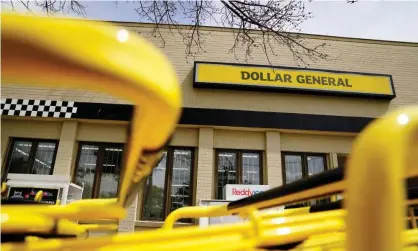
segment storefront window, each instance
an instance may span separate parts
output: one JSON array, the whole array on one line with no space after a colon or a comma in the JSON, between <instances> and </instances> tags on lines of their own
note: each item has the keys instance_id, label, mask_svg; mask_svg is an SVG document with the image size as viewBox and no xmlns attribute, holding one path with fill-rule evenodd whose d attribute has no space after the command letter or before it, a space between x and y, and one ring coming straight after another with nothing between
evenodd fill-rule
<instances>
[{"instance_id":1,"label":"storefront window","mask_svg":"<svg viewBox=\"0 0 418 251\"><path fill-rule=\"evenodd\" d=\"M9 151L7 164L6 169L6 173L33 174L52 175L57 150L58 142L49 140L27 139L13 139L11 143L11 147Z\"/></svg>"},{"instance_id":2,"label":"storefront window","mask_svg":"<svg viewBox=\"0 0 418 251\"><path fill-rule=\"evenodd\" d=\"M304 153L284 152L282 153L283 167L283 176L284 184L288 184L301 179L323 172L327 169L327 163L325 154ZM324 197L322 198L314 199L312 200L299 202L295 204L291 204L287 205L288 208L313 205L321 203L325 203L330 202L330 197Z\"/></svg>"},{"instance_id":3,"label":"storefront window","mask_svg":"<svg viewBox=\"0 0 418 251\"><path fill-rule=\"evenodd\" d=\"M294 155L289 154L285 155L284 154L285 170L285 183L287 184L300 179L303 177L302 166L302 156L298 155Z\"/></svg>"},{"instance_id":4,"label":"storefront window","mask_svg":"<svg viewBox=\"0 0 418 251\"><path fill-rule=\"evenodd\" d=\"M120 175L120 171L123 153L123 144L81 143L80 146L76 170L75 183L79 185L84 184L83 198L115 198L117 195L118 184Z\"/></svg>"},{"instance_id":5,"label":"storefront window","mask_svg":"<svg viewBox=\"0 0 418 251\"><path fill-rule=\"evenodd\" d=\"M311 176L322 172L325 171L325 165L326 167L325 161L325 157L323 156L314 156L308 155L307 158L307 164L308 172L308 176Z\"/></svg>"},{"instance_id":6,"label":"storefront window","mask_svg":"<svg viewBox=\"0 0 418 251\"><path fill-rule=\"evenodd\" d=\"M258 185L262 184L262 174L261 153L259 152L242 151L230 150L217 150L217 184L216 199L223 199L224 186L228 184L241 184Z\"/></svg>"},{"instance_id":7,"label":"storefront window","mask_svg":"<svg viewBox=\"0 0 418 251\"><path fill-rule=\"evenodd\" d=\"M242 183L245 184L249 184L256 185L261 184L260 175L261 174L260 167L261 169L260 160L260 154L256 153L242 153Z\"/></svg>"},{"instance_id":8,"label":"storefront window","mask_svg":"<svg viewBox=\"0 0 418 251\"><path fill-rule=\"evenodd\" d=\"M164 220L169 213L179 208L192 205L192 185L194 154L193 149L179 148L169 148L164 154L157 166L153 169L152 173L147 180L144 191L144 200L142 214L142 219L147 220Z\"/></svg>"},{"instance_id":9,"label":"storefront window","mask_svg":"<svg viewBox=\"0 0 418 251\"><path fill-rule=\"evenodd\" d=\"M307 177L317 174L326 170L327 168L326 163L326 155L324 154L303 153L283 152L283 165L284 183L288 184L301 179Z\"/></svg>"},{"instance_id":10,"label":"storefront window","mask_svg":"<svg viewBox=\"0 0 418 251\"><path fill-rule=\"evenodd\" d=\"M345 168L347 162L349 157L349 154L343 153L337 153L337 162L338 168ZM343 193L339 193L336 195L336 199L339 200L343 198L344 197Z\"/></svg>"},{"instance_id":11,"label":"storefront window","mask_svg":"<svg viewBox=\"0 0 418 251\"><path fill-rule=\"evenodd\" d=\"M145 191L144 212L143 217L149 219L155 219L160 220L164 219L165 212L164 207L164 202L165 182L167 162L167 153L164 154L158 165L154 168L150 176L147 181Z\"/></svg>"}]
</instances>

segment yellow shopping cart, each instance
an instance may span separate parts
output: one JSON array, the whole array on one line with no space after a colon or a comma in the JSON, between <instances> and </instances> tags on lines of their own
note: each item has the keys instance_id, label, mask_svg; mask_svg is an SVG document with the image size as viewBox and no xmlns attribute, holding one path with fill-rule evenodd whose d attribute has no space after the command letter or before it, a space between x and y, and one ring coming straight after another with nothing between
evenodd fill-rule
<instances>
[{"instance_id":1,"label":"yellow shopping cart","mask_svg":"<svg viewBox=\"0 0 418 251\"><path fill-rule=\"evenodd\" d=\"M60 230L74 228L74 233L79 233L79 227L62 220L103 219L122 219L125 215L124 206L130 205L143 180L150 172L155 163L160 157L160 152L167 143L173 133L181 111L181 95L178 80L173 68L164 55L148 42L132 34L121 39L119 35L120 29L99 23L37 17L29 17L12 14L2 14L1 30L2 62L2 82L92 90L104 92L130 101L135 106L128 136L126 155L121 173L122 180L119 184L118 200L82 200L66 206L31 205L30 214L27 207L16 205L3 205L2 210L2 239L20 237L37 233L43 236L61 236ZM65 227L61 228L62 223Z\"/></svg>"}]
</instances>

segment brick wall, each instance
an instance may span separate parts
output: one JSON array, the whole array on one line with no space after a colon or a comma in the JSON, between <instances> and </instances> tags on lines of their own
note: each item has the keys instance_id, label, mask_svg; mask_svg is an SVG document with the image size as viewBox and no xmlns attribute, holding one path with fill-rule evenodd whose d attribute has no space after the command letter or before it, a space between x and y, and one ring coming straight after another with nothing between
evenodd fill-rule
<instances>
[{"instance_id":1,"label":"brick wall","mask_svg":"<svg viewBox=\"0 0 418 251\"><path fill-rule=\"evenodd\" d=\"M77 127L77 121L64 121L62 126L59 144L56 157L53 175L65 175L70 176L71 166L73 162L73 158L75 150L75 143Z\"/></svg>"},{"instance_id":2,"label":"brick wall","mask_svg":"<svg viewBox=\"0 0 418 251\"><path fill-rule=\"evenodd\" d=\"M417 103L418 86L415 82L418 77L418 44L408 43L381 42L353 39L331 38L316 36L309 36L308 41L313 44L327 43L331 46L326 47L326 52L331 56L330 60L320 60L308 66L312 68L388 74L392 74L396 90L397 96L392 102L363 99L355 99L332 97L319 97L311 95L295 95L271 93L259 93L239 91L215 90L196 90L192 88L193 59L186 60L184 53L185 49L182 38L176 33L162 30L162 35L170 39L165 39L165 47L161 46L160 40L149 36L152 29L148 27L131 25L127 28L139 32L160 47L172 62L182 84L184 106L189 107L217 108L262 111L274 111L355 116L378 116L384 113L389 109L408 104ZM81 90L56 90L51 88L33 87L29 89L19 86L11 86L2 82L2 97L9 97L66 100L113 103L126 103L126 102L104 94ZM244 52L239 52L235 55L228 52L234 40L231 31L217 29L211 31L210 35L205 36L203 47L206 52L195 55L194 60L222 62L244 63ZM273 65L290 66L297 66L288 48L278 45L275 49L279 56L270 58ZM247 61L252 64L268 64L265 54L261 49L254 48L252 58Z\"/></svg>"},{"instance_id":3,"label":"brick wall","mask_svg":"<svg viewBox=\"0 0 418 251\"><path fill-rule=\"evenodd\" d=\"M270 185L270 188L281 186L283 183L282 176L281 153L281 144L280 133L275 131L268 131L265 133L266 141L266 150L265 157L266 161L267 177L267 184Z\"/></svg>"},{"instance_id":4,"label":"brick wall","mask_svg":"<svg viewBox=\"0 0 418 251\"><path fill-rule=\"evenodd\" d=\"M186 60L184 53L185 49L182 38L178 34L162 31L166 43L163 48L159 41L149 36L151 28L132 25L128 29L140 32L162 49L162 50L172 62L182 84L184 107L193 107L232 109L258 111L289 112L353 116L379 116L388 110L404 105L418 103L418 70L418 44L381 42L352 39L337 39L315 36L308 37L309 42L318 44L324 42L328 43L327 51L331 56L331 60L320 60L310 65L311 68L388 74L393 75L397 98L390 102L365 99L356 99L318 96L221 90L210 90L196 89L192 87L193 59ZM214 194L214 147L265 150L267 182L273 187L282 185L281 160L280 150L289 150L328 152L349 152L353 136L341 137L317 135L301 135L282 133L276 131L258 132L236 132L207 128L194 129L187 131L181 131L173 138L173 144L181 146L197 146L197 167L196 202L202 199L212 199ZM31 121L29 126L19 120L2 119L2 157L4 157L8 139L13 136L64 139L64 143L60 143L59 151L57 155L56 174L63 174L71 169L66 167L71 165L70 151L74 125L60 122L45 122ZM127 103L126 101L118 99L106 94L82 90L57 89L42 87L29 87L2 83L1 98L14 98L66 100L89 102L118 103ZM243 53L231 54L229 50L233 42L233 37L231 31L213 30L209 36L205 36L204 52L195 56L194 60L237 63L245 63ZM93 125L79 122L75 140L83 140L115 142L124 142L126 125ZM273 65L288 66L297 66L286 47L277 46L276 51L279 56L270 58ZM269 64L262 50L254 49L252 58L247 61L251 64ZM119 231L132 231L134 222L132 217L137 210L130 208L130 214L120 225ZM332 162L335 167L335 155Z\"/></svg>"},{"instance_id":5,"label":"brick wall","mask_svg":"<svg viewBox=\"0 0 418 251\"><path fill-rule=\"evenodd\" d=\"M196 196L196 201L198 204L199 200L208 199L212 199L213 193L213 172L214 166L213 161L214 157L213 144L213 140L214 134L213 129L209 128L199 128L199 136L198 161L197 175Z\"/></svg>"},{"instance_id":6,"label":"brick wall","mask_svg":"<svg viewBox=\"0 0 418 251\"><path fill-rule=\"evenodd\" d=\"M337 153L331 153L329 156L329 169L334 169L338 167L338 160L337 155L338 157Z\"/></svg>"},{"instance_id":7,"label":"brick wall","mask_svg":"<svg viewBox=\"0 0 418 251\"><path fill-rule=\"evenodd\" d=\"M138 195L129 207L127 209L127 215L124 219L119 222L119 225L118 232L134 232L135 228L135 223L137 210L138 202Z\"/></svg>"}]
</instances>

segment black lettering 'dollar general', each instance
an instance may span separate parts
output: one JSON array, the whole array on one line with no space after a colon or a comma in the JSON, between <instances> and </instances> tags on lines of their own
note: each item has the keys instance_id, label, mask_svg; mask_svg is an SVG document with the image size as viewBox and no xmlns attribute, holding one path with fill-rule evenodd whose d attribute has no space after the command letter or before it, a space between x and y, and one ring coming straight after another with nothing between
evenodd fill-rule
<instances>
[{"instance_id":1,"label":"black lettering 'dollar general'","mask_svg":"<svg viewBox=\"0 0 418 251\"><path fill-rule=\"evenodd\" d=\"M323 85L336 86L341 86L351 88L352 86L347 78L341 78L325 77L321 76L303 75L297 75L296 80L298 83L303 84Z\"/></svg>"},{"instance_id":2,"label":"black lettering 'dollar general'","mask_svg":"<svg viewBox=\"0 0 418 251\"><path fill-rule=\"evenodd\" d=\"M244 80L251 80L258 81L256 80L271 82L275 82L292 83L292 79L290 74L284 74L276 73L276 74L268 72L253 72L241 71L241 79Z\"/></svg>"}]
</instances>

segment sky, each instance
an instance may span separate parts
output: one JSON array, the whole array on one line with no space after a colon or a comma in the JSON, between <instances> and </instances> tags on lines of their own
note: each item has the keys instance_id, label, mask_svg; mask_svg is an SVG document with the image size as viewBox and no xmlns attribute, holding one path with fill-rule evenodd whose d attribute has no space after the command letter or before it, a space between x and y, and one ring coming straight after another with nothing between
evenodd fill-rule
<instances>
[{"instance_id":1,"label":"sky","mask_svg":"<svg viewBox=\"0 0 418 251\"><path fill-rule=\"evenodd\" d=\"M347 37L384 40L414 42L418 42L418 0L401 1L399 0L386 1L380 0L359 0L359 2L350 5L343 0L324 1L326 0L314 0L305 4L306 11L314 13L312 18L304 22L301 26L303 33ZM86 6L87 16L90 19L119 21L140 22L141 20L135 10L135 1L101 1L81 1L84 6ZM215 4L221 4L219 0Z\"/></svg>"}]
</instances>

